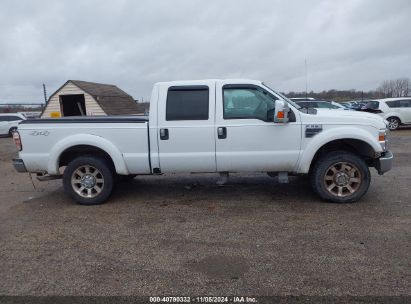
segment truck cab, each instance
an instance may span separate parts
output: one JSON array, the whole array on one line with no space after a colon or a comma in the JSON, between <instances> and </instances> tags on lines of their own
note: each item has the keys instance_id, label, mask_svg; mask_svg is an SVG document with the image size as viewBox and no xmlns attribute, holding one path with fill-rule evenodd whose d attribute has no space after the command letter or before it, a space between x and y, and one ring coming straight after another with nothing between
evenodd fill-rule
<instances>
[{"instance_id":1,"label":"truck cab","mask_svg":"<svg viewBox=\"0 0 411 304\"><path fill-rule=\"evenodd\" d=\"M289 115L292 119L285 123L274 123L275 104L282 98L267 88L260 82L248 80L209 80L201 81L159 83L155 85L151 101L150 124L151 143L156 143L157 147L153 144L153 153L158 152L158 157L152 155L153 166L160 168L162 172L188 172L206 172L279 171L294 171L301 151L301 123L299 113L294 113L295 109L290 109Z\"/></svg>"}]
</instances>

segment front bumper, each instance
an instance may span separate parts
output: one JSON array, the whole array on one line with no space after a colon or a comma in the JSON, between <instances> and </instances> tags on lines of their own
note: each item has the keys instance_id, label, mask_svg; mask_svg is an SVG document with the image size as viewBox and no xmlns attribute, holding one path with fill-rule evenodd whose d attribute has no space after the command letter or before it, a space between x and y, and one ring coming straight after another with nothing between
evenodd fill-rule
<instances>
[{"instance_id":1,"label":"front bumper","mask_svg":"<svg viewBox=\"0 0 411 304\"><path fill-rule=\"evenodd\" d=\"M27 170L25 166L24 161L21 159L13 159L13 165L16 171L22 173L28 172L27 171Z\"/></svg>"},{"instance_id":2,"label":"front bumper","mask_svg":"<svg viewBox=\"0 0 411 304\"><path fill-rule=\"evenodd\" d=\"M376 159L376 162L375 167L380 175L382 175L392 169L394 156L393 155L391 151L386 151L388 152L384 152L384 153L380 158Z\"/></svg>"}]
</instances>

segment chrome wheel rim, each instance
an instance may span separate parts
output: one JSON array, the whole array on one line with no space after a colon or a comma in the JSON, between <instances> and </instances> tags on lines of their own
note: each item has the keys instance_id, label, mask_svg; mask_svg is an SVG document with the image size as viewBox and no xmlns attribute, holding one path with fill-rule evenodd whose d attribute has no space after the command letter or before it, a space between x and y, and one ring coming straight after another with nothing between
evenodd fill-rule
<instances>
[{"instance_id":1,"label":"chrome wheel rim","mask_svg":"<svg viewBox=\"0 0 411 304\"><path fill-rule=\"evenodd\" d=\"M390 118L392 119L389 119L389 128L390 130L397 129L399 125L398 120L394 118Z\"/></svg>"},{"instance_id":2,"label":"chrome wheel rim","mask_svg":"<svg viewBox=\"0 0 411 304\"><path fill-rule=\"evenodd\" d=\"M75 170L72 175L71 180L71 184L74 191L79 195L84 198L93 198L99 195L102 191L104 187L104 178L101 172L96 168L92 166L88 165L82 165Z\"/></svg>"},{"instance_id":3,"label":"chrome wheel rim","mask_svg":"<svg viewBox=\"0 0 411 304\"><path fill-rule=\"evenodd\" d=\"M346 162L339 162L330 166L326 171L324 178L324 184L327 191L334 196L340 197L344 197L349 196L355 193L360 187L362 183L362 176L360 170L354 165L350 163Z\"/></svg>"}]
</instances>

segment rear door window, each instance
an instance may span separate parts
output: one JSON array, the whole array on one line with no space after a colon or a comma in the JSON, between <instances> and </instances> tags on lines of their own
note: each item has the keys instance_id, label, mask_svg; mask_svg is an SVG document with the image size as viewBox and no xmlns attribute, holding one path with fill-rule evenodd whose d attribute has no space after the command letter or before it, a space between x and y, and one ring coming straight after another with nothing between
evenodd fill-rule
<instances>
[{"instance_id":1,"label":"rear door window","mask_svg":"<svg viewBox=\"0 0 411 304\"><path fill-rule=\"evenodd\" d=\"M193 120L208 120L209 116L209 90L208 86L183 86L179 87L175 86L168 89L166 104L166 121Z\"/></svg>"},{"instance_id":2,"label":"rear door window","mask_svg":"<svg viewBox=\"0 0 411 304\"><path fill-rule=\"evenodd\" d=\"M399 100L393 100L391 101L387 101L386 104L391 108L398 108L400 105Z\"/></svg>"}]
</instances>

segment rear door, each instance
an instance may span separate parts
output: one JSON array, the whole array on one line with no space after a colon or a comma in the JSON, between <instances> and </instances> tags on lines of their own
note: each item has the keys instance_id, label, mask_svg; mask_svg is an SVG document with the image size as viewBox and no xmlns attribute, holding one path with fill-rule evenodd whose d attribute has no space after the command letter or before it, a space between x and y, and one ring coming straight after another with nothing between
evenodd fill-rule
<instances>
[{"instance_id":1,"label":"rear door","mask_svg":"<svg viewBox=\"0 0 411 304\"><path fill-rule=\"evenodd\" d=\"M216 145L217 171L222 172L227 171L232 172L239 171L261 171L265 172L274 171L293 171L299 158L301 138L301 124L299 114L294 112L293 121L285 124L275 123L270 119L270 115L275 109L275 100L279 98L265 88L258 85L242 84L234 84L222 82L217 84L216 91L216 131L217 136Z\"/></svg>"},{"instance_id":2,"label":"rear door","mask_svg":"<svg viewBox=\"0 0 411 304\"><path fill-rule=\"evenodd\" d=\"M400 110L404 120L403 122L408 124L411 123L411 99L409 100L400 100L399 103L400 107L399 110Z\"/></svg>"},{"instance_id":3,"label":"rear door","mask_svg":"<svg viewBox=\"0 0 411 304\"><path fill-rule=\"evenodd\" d=\"M216 172L215 145L214 123L215 115L215 82L211 81L206 81L199 83L173 86L167 85L160 86L158 110L158 137L159 157L160 167L162 172Z\"/></svg>"}]
</instances>

